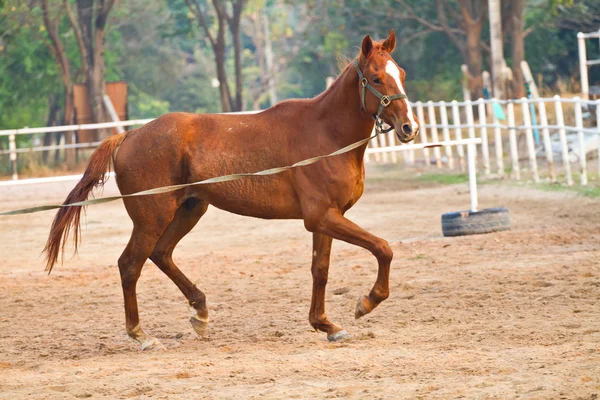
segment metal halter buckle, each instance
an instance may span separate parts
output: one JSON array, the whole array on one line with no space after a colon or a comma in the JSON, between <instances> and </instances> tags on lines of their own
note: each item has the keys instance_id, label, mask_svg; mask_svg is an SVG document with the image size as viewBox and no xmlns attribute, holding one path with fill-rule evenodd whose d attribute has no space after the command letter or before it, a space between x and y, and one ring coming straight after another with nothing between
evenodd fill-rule
<instances>
[{"instance_id":1,"label":"metal halter buckle","mask_svg":"<svg viewBox=\"0 0 600 400\"><path fill-rule=\"evenodd\" d=\"M390 98L386 95L384 95L381 99L381 105L384 105L382 106L387 107L391 102Z\"/></svg>"},{"instance_id":2,"label":"metal halter buckle","mask_svg":"<svg viewBox=\"0 0 600 400\"><path fill-rule=\"evenodd\" d=\"M361 82L362 84L362 86L366 86L368 82L366 78L362 78Z\"/></svg>"}]
</instances>

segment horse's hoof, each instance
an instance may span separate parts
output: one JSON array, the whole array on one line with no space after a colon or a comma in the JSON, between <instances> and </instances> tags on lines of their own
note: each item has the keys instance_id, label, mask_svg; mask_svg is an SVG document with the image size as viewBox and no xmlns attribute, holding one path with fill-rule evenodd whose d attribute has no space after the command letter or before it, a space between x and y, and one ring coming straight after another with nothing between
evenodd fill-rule
<instances>
[{"instance_id":1,"label":"horse's hoof","mask_svg":"<svg viewBox=\"0 0 600 400\"><path fill-rule=\"evenodd\" d=\"M329 337L326 338L331 342L335 342L344 340L352 338L351 337L350 333L349 335L346 330L342 330L327 336Z\"/></svg>"},{"instance_id":2,"label":"horse's hoof","mask_svg":"<svg viewBox=\"0 0 600 400\"><path fill-rule=\"evenodd\" d=\"M206 333L208 325L208 319L206 320L201 320L197 318L199 317L193 316L190 318L190 322L193 328L198 335L202 337L206 335Z\"/></svg>"},{"instance_id":3,"label":"horse's hoof","mask_svg":"<svg viewBox=\"0 0 600 400\"><path fill-rule=\"evenodd\" d=\"M147 339L142 342L142 351L151 350L166 350L165 346L157 339L153 337L148 337Z\"/></svg>"},{"instance_id":4,"label":"horse's hoof","mask_svg":"<svg viewBox=\"0 0 600 400\"><path fill-rule=\"evenodd\" d=\"M355 319L358 319L367 314L370 312L365 306L364 303L367 299L368 300L366 296L361 296L358 300L355 310Z\"/></svg>"}]
</instances>

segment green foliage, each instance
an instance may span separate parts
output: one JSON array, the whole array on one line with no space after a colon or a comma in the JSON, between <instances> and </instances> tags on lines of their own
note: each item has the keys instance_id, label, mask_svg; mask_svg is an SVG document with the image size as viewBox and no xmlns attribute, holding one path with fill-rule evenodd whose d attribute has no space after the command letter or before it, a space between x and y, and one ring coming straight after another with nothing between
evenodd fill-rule
<instances>
[{"instance_id":1,"label":"green foliage","mask_svg":"<svg viewBox=\"0 0 600 400\"><path fill-rule=\"evenodd\" d=\"M264 10L269 19L274 55L280 67L277 76L277 92L279 99L314 96L325 89L325 78L339 74L338 60L340 56L354 58L365 33L377 40L386 37L391 27L396 30L399 45L393 56L407 72L406 87L411 100L449 100L461 97L461 55L446 35L436 31L407 40L425 28L407 16L394 0L313 0L306 2L293 2L285 0L250 0L246 7L246 15ZM124 80L129 84L129 110L131 118L152 117L169 111L216 112L220 109L218 89L211 85L215 77L214 57L208 39L183 0L152 1L146 0L128 0L117 5L109 17L105 52L107 81ZM48 99L51 95L64 96L54 57L43 41L48 39L42 27L40 7L29 8L19 0L0 0L0 128L44 125L47 117ZM582 25L593 23L599 6L596 0L537 0L525 3L525 27L535 27L526 39L526 57L535 75L542 73L545 85L553 85L558 78L576 76L578 69L575 23L580 20ZM256 49L250 19L242 19L243 73L246 84L260 80ZM60 22L61 36L75 77L80 67L79 51L68 19L64 15ZM437 18L436 1L406 0L419 16L431 22ZM246 107L269 105L268 94L259 91L255 100L246 86ZM590 59L600 57L597 46L590 45L587 52ZM590 82L600 81L600 69L591 68ZM226 62L233 91L233 61L230 57ZM458 2L448 1L447 6L456 14ZM486 24L481 32L483 41L488 41L488 28ZM215 15L209 14L210 29L215 29ZM53 7L60 5L61 0L50 0ZM210 8L210 2L203 0L202 4Z\"/></svg>"}]
</instances>

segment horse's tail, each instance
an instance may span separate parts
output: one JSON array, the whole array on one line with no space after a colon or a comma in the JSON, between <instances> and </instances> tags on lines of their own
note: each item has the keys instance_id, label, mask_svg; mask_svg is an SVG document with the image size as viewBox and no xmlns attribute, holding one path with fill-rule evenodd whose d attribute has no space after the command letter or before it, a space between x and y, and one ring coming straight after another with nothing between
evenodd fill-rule
<instances>
[{"instance_id":1,"label":"horse's tail","mask_svg":"<svg viewBox=\"0 0 600 400\"><path fill-rule=\"evenodd\" d=\"M81 179L67 197L63 204L68 204L76 202L85 201L90 193L94 188L103 186L106 180L105 174L110 167L110 163L114 153L125 137L126 133L112 136L103 141L89 159L88 165ZM73 240L76 253L80 239L80 217L83 206L61 207L55 217L45 246L43 252L46 253L46 270L49 274L59 257L60 252L64 259L64 246L70 232L73 228Z\"/></svg>"}]
</instances>

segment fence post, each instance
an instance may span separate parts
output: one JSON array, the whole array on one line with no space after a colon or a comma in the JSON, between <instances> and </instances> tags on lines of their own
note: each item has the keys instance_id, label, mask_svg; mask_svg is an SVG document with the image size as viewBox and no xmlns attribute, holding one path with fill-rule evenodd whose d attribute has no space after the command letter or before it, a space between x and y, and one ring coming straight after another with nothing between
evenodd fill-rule
<instances>
[{"instance_id":1,"label":"fence post","mask_svg":"<svg viewBox=\"0 0 600 400\"><path fill-rule=\"evenodd\" d=\"M587 176L586 153L585 142L585 137L583 131L579 130L578 133L579 150L580 178L581 185L587 185L588 181ZM576 127L579 129L583 128L582 108L579 96L574 98L575 104L575 111Z\"/></svg>"},{"instance_id":2,"label":"fence post","mask_svg":"<svg viewBox=\"0 0 600 400\"><path fill-rule=\"evenodd\" d=\"M476 170L475 159L476 147L474 143L467 143L468 168L469 183L470 191L471 211L473 212L477 211L478 205L477 191L476 180Z\"/></svg>"},{"instance_id":3,"label":"fence post","mask_svg":"<svg viewBox=\"0 0 600 400\"><path fill-rule=\"evenodd\" d=\"M420 100L416 103L417 109L417 114L419 121L421 121L420 131L419 135L421 136L421 143L426 144L428 143L427 135L427 131L425 126L426 122L424 115L423 104ZM426 166L430 166L430 153L428 148L424 148L423 151Z\"/></svg>"},{"instance_id":4,"label":"fence post","mask_svg":"<svg viewBox=\"0 0 600 400\"><path fill-rule=\"evenodd\" d=\"M521 180L520 174L519 161L518 157L517 142L515 126L514 108L514 104L510 101L507 105L508 122L509 134L509 139L511 155L512 165L512 174L517 180Z\"/></svg>"},{"instance_id":5,"label":"fence post","mask_svg":"<svg viewBox=\"0 0 600 400\"><path fill-rule=\"evenodd\" d=\"M10 158L12 170L12 180L18 180L17 160L16 145L16 141L15 134L11 134L10 136L9 134L9 142Z\"/></svg>"},{"instance_id":6,"label":"fence post","mask_svg":"<svg viewBox=\"0 0 600 400\"><path fill-rule=\"evenodd\" d=\"M582 95L585 100L589 99L589 86L587 60L586 50L585 35L581 32L577 33L580 71L581 87Z\"/></svg>"},{"instance_id":7,"label":"fence post","mask_svg":"<svg viewBox=\"0 0 600 400\"><path fill-rule=\"evenodd\" d=\"M556 95L554 97L556 117L557 119L557 124L559 127L559 134L561 146L561 151L567 184L569 186L573 185L573 180L571 171L569 158L568 145L566 137L566 133L564 127L564 121L563 110L560 96Z\"/></svg>"},{"instance_id":8,"label":"fence post","mask_svg":"<svg viewBox=\"0 0 600 400\"><path fill-rule=\"evenodd\" d=\"M378 148L379 146L378 139L376 136L375 140L373 140L369 141L369 146L373 148ZM381 161L381 153L374 153L374 158L377 163ZM372 135L374 132L373 130Z\"/></svg>"},{"instance_id":9,"label":"fence post","mask_svg":"<svg viewBox=\"0 0 600 400\"><path fill-rule=\"evenodd\" d=\"M386 142L386 138L384 134L380 134L374 139L379 142L379 147L383 148L387 147ZM381 154L383 163L387 163L388 161L388 152L382 152Z\"/></svg>"},{"instance_id":10,"label":"fence post","mask_svg":"<svg viewBox=\"0 0 600 400\"><path fill-rule=\"evenodd\" d=\"M461 123L460 119L460 115L457 101L453 100L451 103L452 108L453 120L453 125L455 125L455 136L456 140L462 140L462 131L460 127ZM463 145L457 145L457 153L459 158L459 162L462 173L465 171L464 150Z\"/></svg>"},{"instance_id":11,"label":"fence post","mask_svg":"<svg viewBox=\"0 0 600 400\"><path fill-rule=\"evenodd\" d=\"M548 122L545 104L543 101L539 101L539 108L540 120L542 127L543 125L542 131L544 147L546 155L546 159L548 163L550 178L551 182L554 183L556 182L556 174L554 169L553 158L553 154L549 131L548 126Z\"/></svg>"},{"instance_id":12,"label":"fence post","mask_svg":"<svg viewBox=\"0 0 600 400\"><path fill-rule=\"evenodd\" d=\"M500 124L495 112L492 111L493 117L493 122L495 126L494 128L494 132L495 150L497 167L499 176L504 176L503 146L501 129ZM496 102L496 98L492 98L492 103Z\"/></svg>"},{"instance_id":13,"label":"fence post","mask_svg":"<svg viewBox=\"0 0 600 400\"><path fill-rule=\"evenodd\" d=\"M388 146L394 146L396 145L395 138L395 131L393 130L386 134L387 136ZM390 153L392 163L396 164L398 161L397 157L397 153L394 151Z\"/></svg>"},{"instance_id":14,"label":"fence post","mask_svg":"<svg viewBox=\"0 0 600 400\"><path fill-rule=\"evenodd\" d=\"M521 98L522 104L523 121L525 126L526 140L527 147L528 151L529 162L534 182L538 183L540 179L538 171L533 134L532 124L530 112L530 108L526 98Z\"/></svg>"},{"instance_id":15,"label":"fence post","mask_svg":"<svg viewBox=\"0 0 600 400\"><path fill-rule=\"evenodd\" d=\"M439 142L437 123L435 109L432 101L428 101L427 104L429 120L431 127L432 137L432 141L436 143ZM441 153L439 147L435 147L433 150L437 168L442 168Z\"/></svg>"},{"instance_id":16,"label":"fence post","mask_svg":"<svg viewBox=\"0 0 600 400\"><path fill-rule=\"evenodd\" d=\"M480 133L482 141L482 156L484 167L484 172L485 176L490 176L489 150L488 139L486 126L487 122L486 111L486 106L483 98L478 99L479 122L480 126Z\"/></svg>"},{"instance_id":17,"label":"fence post","mask_svg":"<svg viewBox=\"0 0 600 400\"><path fill-rule=\"evenodd\" d=\"M473 110L473 103L471 100L467 100L465 108L467 121L469 138L472 139L476 138L474 121ZM477 150L475 147L475 159L477 156Z\"/></svg>"},{"instance_id":18,"label":"fence post","mask_svg":"<svg viewBox=\"0 0 600 400\"><path fill-rule=\"evenodd\" d=\"M596 112L596 117L598 132L596 135L596 141L598 148L598 158L597 156L598 164L598 170L599 180L600 178L600 101L596 100L595 102Z\"/></svg>"},{"instance_id":19,"label":"fence post","mask_svg":"<svg viewBox=\"0 0 600 400\"><path fill-rule=\"evenodd\" d=\"M441 125L442 123L443 141L450 141L450 133L448 125L447 105L445 101L441 101L440 103ZM452 147L450 146L444 146L446 155L448 160L448 166L450 169L454 169L454 165Z\"/></svg>"}]
</instances>

